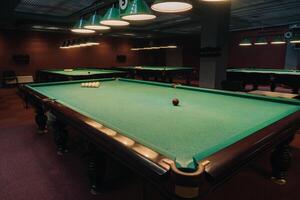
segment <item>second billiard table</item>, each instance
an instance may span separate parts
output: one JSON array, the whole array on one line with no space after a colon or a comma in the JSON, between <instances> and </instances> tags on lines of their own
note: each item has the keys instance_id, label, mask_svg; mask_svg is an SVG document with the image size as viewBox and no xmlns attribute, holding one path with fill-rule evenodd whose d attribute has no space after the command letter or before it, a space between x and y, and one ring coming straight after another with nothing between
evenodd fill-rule
<instances>
[{"instance_id":1,"label":"second billiard table","mask_svg":"<svg viewBox=\"0 0 300 200\"><path fill-rule=\"evenodd\" d=\"M293 93L297 94L299 92L300 84L300 70L278 69L250 69L244 68L246 69L240 68L242 69L227 69L227 76L228 80L235 81L241 81L245 84L252 84L254 90L257 90L258 86L261 85L270 85L270 89L271 91L275 91L276 87L281 84L289 87L292 88Z\"/></svg>"},{"instance_id":2,"label":"second billiard table","mask_svg":"<svg viewBox=\"0 0 300 200\"><path fill-rule=\"evenodd\" d=\"M163 66L128 66L124 67L118 67L117 70L128 71L131 79L132 78L142 77L143 80L149 80L149 78L154 78L155 81L160 80L171 83L175 77L179 77L179 76L185 79L185 83L190 86L191 76L192 78L194 71L195 73L195 69L190 67L183 67Z\"/></svg>"},{"instance_id":3,"label":"second billiard table","mask_svg":"<svg viewBox=\"0 0 300 200\"><path fill-rule=\"evenodd\" d=\"M274 149L271 158L271 162L273 171L271 175L274 181L281 184L285 183L285 175L290 162L289 144L300 125L300 102L296 100L290 100L199 88L127 79L96 79L101 82L100 88L83 88L80 84L89 80L34 84L26 85L23 89L32 105L36 108L36 121L42 133L45 128L47 118L44 112L49 111L51 115L52 125L55 133L58 150L63 153L66 143L66 125L72 126L80 131L94 147L98 148L121 163L141 175L151 182L165 197L188 198L197 198L207 193L217 186L224 182L245 165L267 150ZM88 166L92 166L89 172L98 168L91 157ZM171 101L175 98L179 99L179 106L174 106Z\"/></svg>"},{"instance_id":4,"label":"second billiard table","mask_svg":"<svg viewBox=\"0 0 300 200\"><path fill-rule=\"evenodd\" d=\"M36 75L38 82L53 82L57 81L78 80L85 79L102 78L123 77L125 77L127 73L123 71L114 70L110 69L87 68L75 68L73 69L57 69L39 70Z\"/></svg>"}]
</instances>

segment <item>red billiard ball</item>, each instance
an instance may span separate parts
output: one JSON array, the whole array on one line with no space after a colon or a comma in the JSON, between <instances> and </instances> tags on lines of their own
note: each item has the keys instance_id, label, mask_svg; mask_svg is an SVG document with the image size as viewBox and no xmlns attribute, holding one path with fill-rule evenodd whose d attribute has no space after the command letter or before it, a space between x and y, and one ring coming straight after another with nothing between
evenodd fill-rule
<instances>
[{"instance_id":1,"label":"red billiard ball","mask_svg":"<svg viewBox=\"0 0 300 200\"><path fill-rule=\"evenodd\" d=\"M175 97L172 101L172 102L174 106L178 106L179 104L179 100L176 98Z\"/></svg>"}]
</instances>

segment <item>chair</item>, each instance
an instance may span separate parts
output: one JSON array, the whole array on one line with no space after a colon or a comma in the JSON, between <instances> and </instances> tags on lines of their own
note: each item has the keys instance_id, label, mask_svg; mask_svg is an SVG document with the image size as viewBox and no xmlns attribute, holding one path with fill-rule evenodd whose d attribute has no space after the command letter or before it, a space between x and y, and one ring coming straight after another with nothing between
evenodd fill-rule
<instances>
[{"instance_id":1,"label":"chair","mask_svg":"<svg viewBox=\"0 0 300 200\"><path fill-rule=\"evenodd\" d=\"M16 74L13 70L5 70L7 71L3 71L2 75L3 85L5 87L9 86L13 86L17 85L18 81Z\"/></svg>"}]
</instances>

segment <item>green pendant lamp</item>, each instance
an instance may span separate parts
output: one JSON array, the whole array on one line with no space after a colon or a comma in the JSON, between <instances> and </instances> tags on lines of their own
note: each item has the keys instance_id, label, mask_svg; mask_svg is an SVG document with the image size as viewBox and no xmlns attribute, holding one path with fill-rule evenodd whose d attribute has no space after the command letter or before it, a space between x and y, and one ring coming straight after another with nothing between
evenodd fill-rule
<instances>
[{"instance_id":1,"label":"green pendant lamp","mask_svg":"<svg viewBox=\"0 0 300 200\"><path fill-rule=\"evenodd\" d=\"M91 46L98 45L101 43L95 38L87 38L85 43L86 45L87 46Z\"/></svg>"},{"instance_id":2,"label":"green pendant lamp","mask_svg":"<svg viewBox=\"0 0 300 200\"><path fill-rule=\"evenodd\" d=\"M290 41L291 44L300 44L300 35L295 35Z\"/></svg>"},{"instance_id":3,"label":"green pendant lamp","mask_svg":"<svg viewBox=\"0 0 300 200\"><path fill-rule=\"evenodd\" d=\"M101 16L96 13L98 12L96 12L88 19L89 20L85 23L84 28L94 30L107 30L112 29L108 26L102 25L100 24L101 18Z\"/></svg>"},{"instance_id":4,"label":"green pendant lamp","mask_svg":"<svg viewBox=\"0 0 300 200\"><path fill-rule=\"evenodd\" d=\"M114 27L121 26L128 26L129 24L129 22L122 20L120 16L120 12L119 8L117 8L113 6L113 7L108 10L105 15L102 19L100 23L103 25L110 26L116 26Z\"/></svg>"},{"instance_id":5,"label":"green pendant lamp","mask_svg":"<svg viewBox=\"0 0 300 200\"><path fill-rule=\"evenodd\" d=\"M158 12L167 13L175 13L184 12L192 9L193 7L191 1L187 0L157 0L152 4L151 9Z\"/></svg>"},{"instance_id":6,"label":"green pendant lamp","mask_svg":"<svg viewBox=\"0 0 300 200\"><path fill-rule=\"evenodd\" d=\"M122 13L122 19L130 21L143 21L155 19L156 17L151 11L147 4L144 0L132 0L132 1L126 9L124 13Z\"/></svg>"},{"instance_id":7,"label":"green pendant lamp","mask_svg":"<svg viewBox=\"0 0 300 200\"><path fill-rule=\"evenodd\" d=\"M67 45L67 41L64 41L60 47L60 49L67 49L68 48Z\"/></svg>"},{"instance_id":8,"label":"green pendant lamp","mask_svg":"<svg viewBox=\"0 0 300 200\"><path fill-rule=\"evenodd\" d=\"M250 38L244 38L239 44L239 46L252 46L252 43Z\"/></svg>"},{"instance_id":9,"label":"green pendant lamp","mask_svg":"<svg viewBox=\"0 0 300 200\"><path fill-rule=\"evenodd\" d=\"M284 36L281 36L277 35L279 36L274 36L272 39L271 44L278 45L282 44L286 44L286 42L283 37Z\"/></svg>"},{"instance_id":10,"label":"green pendant lamp","mask_svg":"<svg viewBox=\"0 0 300 200\"><path fill-rule=\"evenodd\" d=\"M66 46L65 49L70 49L71 48L70 44L71 46L71 40L67 40Z\"/></svg>"},{"instance_id":11,"label":"green pendant lamp","mask_svg":"<svg viewBox=\"0 0 300 200\"><path fill-rule=\"evenodd\" d=\"M77 33L84 34L88 34L95 33L95 31L93 30L86 29L84 28L85 22L85 21L82 17L75 25L71 30L72 32Z\"/></svg>"},{"instance_id":12,"label":"green pendant lamp","mask_svg":"<svg viewBox=\"0 0 300 200\"><path fill-rule=\"evenodd\" d=\"M256 38L256 41L254 43L254 45L260 46L265 45L269 44L268 43L266 38L264 37L260 37Z\"/></svg>"},{"instance_id":13,"label":"green pendant lamp","mask_svg":"<svg viewBox=\"0 0 300 200\"><path fill-rule=\"evenodd\" d=\"M75 42L74 38L73 40L70 40L69 45L70 50L72 48L74 48Z\"/></svg>"},{"instance_id":14,"label":"green pendant lamp","mask_svg":"<svg viewBox=\"0 0 300 200\"><path fill-rule=\"evenodd\" d=\"M74 43L73 48L78 48L82 47L79 39L75 39Z\"/></svg>"}]
</instances>

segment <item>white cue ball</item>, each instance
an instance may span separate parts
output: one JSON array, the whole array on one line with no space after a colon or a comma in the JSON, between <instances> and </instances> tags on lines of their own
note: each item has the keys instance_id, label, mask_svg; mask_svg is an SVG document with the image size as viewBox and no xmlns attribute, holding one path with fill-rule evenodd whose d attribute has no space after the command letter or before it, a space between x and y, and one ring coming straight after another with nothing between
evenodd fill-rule
<instances>
[{"instance_id":1,"label":"white cue ball","mask_svg":"<svg viewBox=\"0 0 300 200\"><path fill-rule=\"evenodd\" d=\"M98 82L96 82L96 87L99 88L100 87L100 83Z\"/></svg>"}]
</instances>

